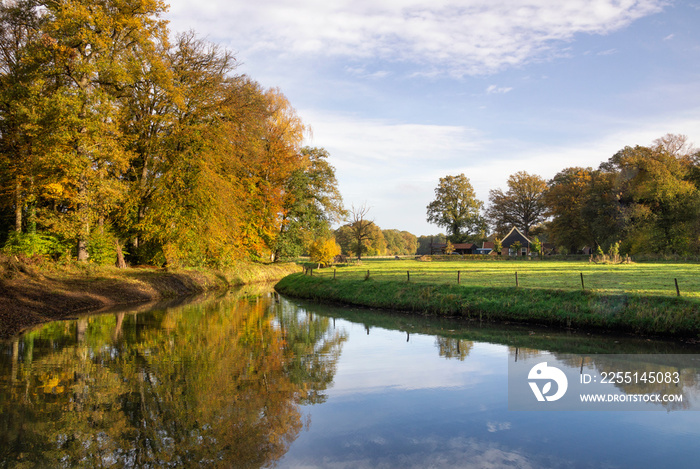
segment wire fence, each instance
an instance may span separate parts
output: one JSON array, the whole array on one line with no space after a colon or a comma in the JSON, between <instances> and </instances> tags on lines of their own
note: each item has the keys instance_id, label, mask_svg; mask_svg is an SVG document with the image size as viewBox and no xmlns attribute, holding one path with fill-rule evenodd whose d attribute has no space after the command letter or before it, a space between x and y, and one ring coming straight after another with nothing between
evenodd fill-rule
<instances>
[{"instance_id":1,"label":"wire fence","mask_svg":"<svg viewBox=\"0 0 700 469\"><path fill-rule=\"evenodd\" d=\"M630 293L676 296L695 299L700 299L700 276L681 272L654 272L655 269L642 267L628 270L600 269L592 268L576 270L569 269L549 269L545 268L523 269L515 265L510 268L480 268L476 265L469 268L457 268L450 266L423 268L419 267L406 269L385 267L360 266L317 268L306 267L305 274L341 280L399 281L418 284L448 284L478 287L505 287L595 291L595 292L619 294Z\"/></svg>"}]
</instances>

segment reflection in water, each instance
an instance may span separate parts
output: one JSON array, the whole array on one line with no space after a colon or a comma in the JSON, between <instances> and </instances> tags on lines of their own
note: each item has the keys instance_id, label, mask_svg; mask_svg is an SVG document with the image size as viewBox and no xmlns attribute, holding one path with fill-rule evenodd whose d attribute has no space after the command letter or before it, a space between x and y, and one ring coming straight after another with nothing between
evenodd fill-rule
<instances>
[{"instance_id":1,"label":"reflection in water","mask_svg":"<svg viewBox=\"0 0 700 469\"><path fill-rule=\"evenodd\" d=\"M700 451L697 440L700 436L700 413L694 411L666 412L516 412L508 410L509 365L517 349L523 362L572 357L571 372L577 375L581 366L580 358L596 354L655 354L659 357L698 353L698 348L672 342L585 334L517 326L511 327L403 314L380 313L358 308L335 308L299 301L300 305L310 311L332 317L348 330L349 339L345 346L326 405L311 408L312 428L300 435L280 462L281 467L327 468L424 467L449 468L514 467L526 468L671 467L697 467ZM687 380L684 394L698 408L697 387ZM535 399L526 383L528 397Z\"/></svg>"},{"instance_id":2,"label":"reflection in water","mask_svg":"<svg viewBox=\"0 0 700 469\"><path fill-rule=\"evenodd\" d=\"M276 303L271 294L250 299L243 294L211 302L133 315L121 313L87 317L71 322L52 323L18 338L5 345L1 363L0 466L61 467L208 465L228 467L261 467L282 457L303 426L299 403L323 402L345 337L331 328L329 318L297 314L293 308Z\"/></svg>"},{"instance_id":3,"label":"reflection in water","mask_svg":"<svg viewBox=\"0 0 700 469\"><path fill-rule=\"evenodd\" d=\"M263 467L278 464L283 467L655 467L663 463L675 467L695 467L700 454L697 412L645 412L635 419L612 412L508 412L508 362L556 360L577 374L580 370L613 371L630 368L610 358L590 357L596 353L657 353L655 361L637 359L637 368L680 372L680 389L658 384L655 393L683 393L686 402L698 402L698 367L693 363L663 363L665 354L693 353L672 343L629 340L443 320L329 307L302 302L297 305L270 292L242 290L223 297L184 306L141 311L137 314L122 311L49 324L0 345L0 467ZM624 393L638 393L640 389L628 383L616 385ZM652 446L655 454L644 454Z\"/></svg>"},{"instance_id":4,"label":"reflection in water","mask_svg":"<svg viewBox=\"0 0 700 469\"><path fill-rule=\"evenodd\" d=\"M464 361L468 356L474 344L472 341L449 338L438 336L436 338L436 345L439 350L439 355L448 359L455 358Z\"/></svg>"},{"instance_id":5,"label":"reflection in water","mask_svg":"<svg viewBox=\"0 0 700 469\"><path fill-rule=\"evenodd\" d=\"M700 364L697 360L697 355L623 355L571 356L554 353L552 355L571 368L579 368L581 373L589 373L594 372L598 376L609 376L622 371L621 382L616 381L611 385L626 395L656 394L663 396L682 395L682 401L662 401L650 405L661 406L669 411L688 409L692 401L691 397L695 398L699 391L698 380L700 376ZM634 380L631 376L659 376L660 372L661 380ZM624 373L629 373L629 382L625 382Z\"/></svg>"}]
</instances>

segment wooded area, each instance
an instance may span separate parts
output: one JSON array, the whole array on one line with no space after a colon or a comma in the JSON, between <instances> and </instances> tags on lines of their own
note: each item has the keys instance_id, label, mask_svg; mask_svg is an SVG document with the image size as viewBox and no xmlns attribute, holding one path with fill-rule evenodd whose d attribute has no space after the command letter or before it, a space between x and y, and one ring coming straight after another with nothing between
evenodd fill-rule
<instances>
[{"instance_id":1,"label":"wooded area","mask_svg":"<svg viewBox=\"0 0 700 469\"><path fill-rule=\"evenodd\" d=\"M277 260L309 253L309 248L335 251L330 228L347 216L327 152L321 148L301 148L307 128L279 89L265 89L247 75L236 74L237 61L230 52L189 32L172 36L161 16L167 6L159 0L89 1L18 0L0 5L0 245L8 253L107 263L125 259L132 264L225 266L239 259ZM491 235L502 236L514 226L526 235L556 246L559 252L576 252L585 247L606 249L618 244L621 253L699 253L700 245L700 154L681 135L667 135L647 146L626 147L597 168L564 168L549 181L521 170L509 177L507 190L491 190L486 211L465 175L441 177L434 200L428 206L428 220L446 228L450 242L477 242ZM415 254L420 241L410 232L380 229L371 219L352 219L334 233L344 255Z\"/></svg>"},{"instance_id":2,"label":"wooded area","mask_svg":"<svg viewBox=\"0 0 700 469\"><path fill-rule=\"evenodd\" d=\"M327 232L329 223L344 213L333 169L323 148L301 148L306 127L279 89L265 89L248 76L235 74L237 62L230 52L189 32L172 37L161 15L167 6L159 0L17 0L0 6L0 245L12 253L112 263L121 252L130 263L166 265L225 265L242 258L265 259L299 255L317 234Z\"/></svg>"},{"instance_id":3,"label":"wooded area","mask_svg":"<svg viewBox=\"0 0 700 469\"><path fill-rule=\"evenodd\" d=\"M612 249L621 254L700 254L700 152L688 143L686 136L667 134L647 146L625 147L596 169L576 167L562 169L550 181L523 171L511 175L507 181L508 191L490 190L488 207L483 215L477 210L467 211L461 207L482 207L465 175L443 177L435 191L436 199L427 206L427 220L447 229L448 239L453 242L477 242L488 239L487 224L493 240L502 239L514 226L537 243L545 242L555 247L560 254L576 253L585 247L607 252Z\"/></svg>"}]
</instances>

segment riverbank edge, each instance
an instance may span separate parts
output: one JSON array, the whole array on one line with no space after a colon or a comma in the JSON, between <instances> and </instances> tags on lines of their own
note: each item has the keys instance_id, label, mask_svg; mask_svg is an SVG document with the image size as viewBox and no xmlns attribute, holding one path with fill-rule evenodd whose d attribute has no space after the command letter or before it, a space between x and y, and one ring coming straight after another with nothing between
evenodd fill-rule
<instances>
[{"instance_id":1,"label":"riverbank edge","mask_svg":"<svg viewBox=\"0 0 700 469\"><path fill-rule=\"evenodd\" d=\"M231 270L191 269L168 270L156 268L133 268L121 269L91 265L51 266L36 267L10 258L2 258L0 262L0 339L12 337L30 327L46 322L63 319L117 305L132 304L190 295L255 283L276 281L302 268L294 263L274 264L241 263Z\"/></svg>"},{"instance_id":2,"label":"riverbank edge","mask_svg":"<svg viewBox=\"0 0 700 469\"><path fill-rule=\"evenodd\" d=\"M334 279L295 273L280 280L275 286L276 291L287 296L319 301L441 316L490 321L528 323L566 329L578 329L594 331L612 331L647 336L693 339L700 337L700 303L682 298L628 294L615 295L598 293L593 291L571 291L506 287L470 287L443 284L437 285L392 281Z\"/></svg>"}]
</instances>

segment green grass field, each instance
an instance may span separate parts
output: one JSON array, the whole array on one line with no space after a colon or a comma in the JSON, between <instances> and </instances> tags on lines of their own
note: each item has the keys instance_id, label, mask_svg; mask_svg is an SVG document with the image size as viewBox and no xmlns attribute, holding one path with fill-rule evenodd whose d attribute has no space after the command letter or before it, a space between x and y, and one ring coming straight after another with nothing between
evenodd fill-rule
<instances>
[{"instance_id":1,"label":"green grass field","mask_svg":"<svg viewBox=\"0 0 700 469\"><path fill-rule=\"evenodd\" d=\"M682 297L700 302L700 264L690 263L638 263L610 265L590 263L586 261L528 260L487 261L481 260L457 260L424 262L411 259L364 259L361 265L338 266L314 271L313 276L333 277L334 271L338 279L364 279L368 269L374 282L388 281L406 281L410 271L410 283L438 285L456 284L460 270L460 285L486 287L514 287L516 271L520 288L537 289L552 289L568 291L581 290L581 273L583 274L585 289L602 294L618 294L629 293L641 295L676 296L675 279L677 279Z\"/></svg>"},{"instance_id":2,"label":"green grass field","mask_svg":"<svg viewBox=\"0 0 700 469\"><path fill-rule=\"evenodd\" d=\"M569 329L611 330L643 335L700 338L700 264L680 263L595 264L583 261L535 260L491 260L461 259L456 257L426 262L411 259L364 259L362 264L313 270L313 275L293 274L282 279L275 287L280 293L295 297L378 308L415 312L438 316L452 316L475 320L531 323ZM676 295L675 278L680 286L681 298ZM514 286L517 271L519 288ZM581 284L581 273L584 279L585 291ZM460 271L460 285L456 283Z\"/></svg>"}]
</instances>

